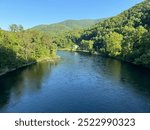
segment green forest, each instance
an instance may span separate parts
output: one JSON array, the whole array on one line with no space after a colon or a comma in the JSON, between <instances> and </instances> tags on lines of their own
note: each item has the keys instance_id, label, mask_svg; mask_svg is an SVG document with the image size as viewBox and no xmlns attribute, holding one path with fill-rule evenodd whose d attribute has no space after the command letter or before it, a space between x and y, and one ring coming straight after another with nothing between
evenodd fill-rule
<instances>
[{"instance_id":1,"label":"green forest","mask_svg":"<svg viewBox=\"0 0 150 130\"><path fill-rule=\"evenodd\" d=\"M28 64L35 63L44 59L51 59L55 57L57 48L60 49L68 49L76 51L86 51L92 54L97 54L114 58L129 62L137 65L144 66L150 68L150 4L149 0L146 0L142 2L114 17L92 21L91 20L73 21L65 21L61 23L48 26L37 26L27 30L23 30L23 26L19 25L13 24L9 26L9 31L5 31L0 28L0 73L21 67ZM73 49L76 44L77 48Z\"/></svg>"},{"instance_id":2,"label":"green forest","mask_svg":"<svg viewBox=\"0 0 150 130\"><path fill-rule=\"evenodd\" d=\"M95 25L81 32L80 37L77 37L74 35L71 40L79 45L79 50L88 50L88 51L93 53L97 52L102 55L111 57L115 58L132 63L150 68L150 4L149 0L145 0L145 1L129 9L114 17L110 18L98 23Z\"/></svg>"},{"instance_id":3,"label":"green forest","mask_svg":"<svg viewBox=\"0 0 150 130\"><path fill-rule=\"evenodd\" d=\"M50 60L55 57L56 53L56 47L52 40L52 38L48 35L44 34L44 36L42 33L35 31L24 31L23 27L20 25L13 24L9 26L9 30L11 31L6 31L0 30L0 73L4 73L9 71L13 69L19 68L23 66L25 66L29 64L35 63L42 60Z\"/></svg>"}]
</instances>

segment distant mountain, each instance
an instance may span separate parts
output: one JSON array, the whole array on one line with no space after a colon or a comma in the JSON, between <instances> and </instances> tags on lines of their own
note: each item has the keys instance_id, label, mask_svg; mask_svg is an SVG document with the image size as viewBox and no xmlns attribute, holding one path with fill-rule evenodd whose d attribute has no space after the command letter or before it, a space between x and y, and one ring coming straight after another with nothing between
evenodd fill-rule
<instances>
[{"instance_id":1,"label":"distant mountain","mask_svg":"<svg viewBox=\"0 0 150 130\"><path fill-rule=\"evenodd\" d=\"M32 28L29 30L35 30L48 33L58 33L70 30L79 29L84 29L89 27L99 22L105 20L103 19L95 19L97 20L89 19L84 19L82 20L68 20L61 22L53 24L45 25L39 25Z\"/></svg>"}]
</instances>

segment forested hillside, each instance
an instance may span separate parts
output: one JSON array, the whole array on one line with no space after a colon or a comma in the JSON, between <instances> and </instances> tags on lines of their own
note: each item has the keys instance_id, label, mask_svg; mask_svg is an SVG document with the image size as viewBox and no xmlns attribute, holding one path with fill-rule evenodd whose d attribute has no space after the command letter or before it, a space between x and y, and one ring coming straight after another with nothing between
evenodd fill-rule
<instances>
[{"instance_id":1,"label":"forested hillside","mask_svg":"<svg viewBox=\"0 0 150 130\"><path fill-rule=\"evenodd\" d=\"M39 25L34 27L28 30L32 30L40 32L44 34L49 35L51 36L54 42L57 46L60 50L60 48L63 49L63 48L68 49L72 48L76 41L75 39L79 38L80 36L81 31L83 31L83 29L88 28L93 25L94 25L99 22L104 20L106 19L98 19L94 20L90 19L84 19L80 20L66 20L62 22L57 23L48 25Z\"/></svg>"},{"instance_id":2,"label":"forested hillside","mask_svg":"<svg viewBox=\"0 0 150 130\"><path fill-rule=\"evenodd\" d=\"M103 19L94 20L90 19L84 19L82 20L68 20L58 23L47 25L39 25L32 28L30 29L32 30L41 31L39 32L47 33L53 35L59 34L67 31L76 30L87 28L99 22L105 20Z\"/></svg>"},{"instance_id":3,"label":"forested hillside","mask_svg":"<svg viewBox=\"0 0 150 130\"><path fill-rule=\"evenodd\" d=\"M14 24L10 26L10 31L6 31L0 30L0 74L3 73L10 71L10 70L18 68L44 59L49 59L55 56L55 49L56 49L55 45L52 41L51 37L47 35L44 35L38 32L34 31L23 31L23 27L22 26L18 26Z\"/></svg>"},{"instance_id":4,"label":"forested hillside","mask_svg":"<svg viewBox=\"0 0 150 130\"><path fill-rule=\"evenodd\" d=\"M145 1L125 11L117 16L108 19L102 22L98 23L89 29L85 30L82 34L80 38L77 38L77 41L76 41L82 50L88 50L92 52L96 51L103 55L113 57L127 61L136 64L145 66L150 67L150 2L149 0L145 0Z\"/></svg>"}]
</instances>

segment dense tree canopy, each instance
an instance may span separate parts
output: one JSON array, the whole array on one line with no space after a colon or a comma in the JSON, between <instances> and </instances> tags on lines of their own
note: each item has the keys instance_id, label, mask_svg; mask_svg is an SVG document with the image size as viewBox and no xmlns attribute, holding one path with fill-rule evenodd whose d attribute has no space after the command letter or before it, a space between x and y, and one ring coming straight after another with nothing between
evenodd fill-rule
<instances>
[{"instance_id":1,"label":"dense tree canopy","mask_svg":"<svg viewBox=\"0 0 150 130\"><path fill-rule=\"evenodd\" d=\"M34 31L23 31L23 27L20 25L18 26L14 24L12 25L10 25L10 32L6 31L0 30L0 71L8 70L13 68L17 68L22 66L33 62L37 62L37 61L45 58L49 58L55 56L55 51L56 47L52 40L50 36L41 34L41 33Z\"/></svg>"},{"instance_id":2,"label":"dense tree canopy","mask_svg":"<svg viewBox=\"0 0 150 130\"><path fill-rule=\"evenodd\" d=\"M150 34L150 2L149 0L145 0L145 1L125 11L117 16L107 19L101 22L100 22L89 29L83 31L80 38L78 38L77 43L80 47L81 50L82 48L83 50L83 46L87 45L84 49L89 50L91 50L91 47L89 48L87 44L91 41L94 43L93 46L93 51L96 51L102 54L121 59L126 61L145 66L150 67Z\"/></svg>"}]
</instances>

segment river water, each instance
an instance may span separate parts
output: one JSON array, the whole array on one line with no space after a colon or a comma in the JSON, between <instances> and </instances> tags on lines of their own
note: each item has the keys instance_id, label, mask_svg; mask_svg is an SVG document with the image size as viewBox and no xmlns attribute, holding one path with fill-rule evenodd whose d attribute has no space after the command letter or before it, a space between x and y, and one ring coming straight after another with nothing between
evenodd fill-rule
<instances>
[{"instance_id":1,"label":"river water","mask_svg":"<svg viewBox=\"0 0 150 130\"><path fill-rule=\"evenodd\" d=\"M40 63L12 72L0 77L0 112L68 112L95 112L150 112L150 70L127 63L108 58L104 58L99 56L92 56L84 53L68 52L62 51L58 51L58 53L61 57L60 61L54 64L47 62Z\"/></svg>"}]
</instances>

